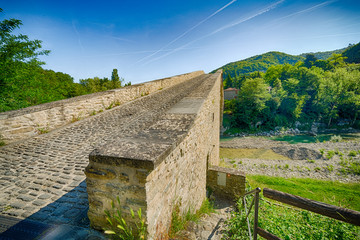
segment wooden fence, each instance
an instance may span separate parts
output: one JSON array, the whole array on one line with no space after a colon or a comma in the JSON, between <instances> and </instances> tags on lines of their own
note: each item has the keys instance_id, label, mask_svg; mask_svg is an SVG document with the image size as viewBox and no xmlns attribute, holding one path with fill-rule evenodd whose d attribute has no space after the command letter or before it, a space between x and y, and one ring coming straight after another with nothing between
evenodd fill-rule
<instances>
[{"instance_id":1,"label":"wooden fence","mask_svg":"<svg viewBox=\"0 0 360 240\"><path fill-rule=\"evenodd\" d=\"M271 189L265 188L264 187L263 192L264 197L280 202L303 209L326 216L331 218L349 223L355 225L360 226L360 212L348 209L335 206L321 202L312 200L298 196L286 193ZM251 240L252 238L251 229L249 221L249 215L253 206L254 206L254 218L253 239L256 240L258 235L268 240L280 240L282 239L274 235L259 227L258 226L259 199L260 188L257 188L248 192L243 196L243 202L245 209L246 219L248 226L249 236ZM246 205L246 201L245 197L249 195L255 195L251 202L249 210Z\"/></svg>"}]
</instances>

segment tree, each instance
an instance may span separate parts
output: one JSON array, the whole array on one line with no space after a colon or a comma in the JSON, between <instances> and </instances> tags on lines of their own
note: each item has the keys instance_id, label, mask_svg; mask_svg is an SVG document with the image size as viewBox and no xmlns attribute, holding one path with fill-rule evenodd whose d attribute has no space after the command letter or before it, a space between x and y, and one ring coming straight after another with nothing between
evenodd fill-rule
<instances>
[{"instance_id":1,"label":"tree","mask_svg":"<svg viewBox=\"0 0 360 240\"><path fill-rule=\"evenodd\" d=\"M304 62L304 66L308 68L311 68L315 63L318 59L316 58L314 54L306 54L306 58Z\"/></svg>"},{"instance_id":2,"label":"tree","mask_svg":"<svg viewBox=\"0 0 360 240\"><path fill-rule=\"evenodd\" d=\"M256 78L254 79L249 79L245 80L245 81L240 89L236 109L235 119L238 126L245 126L249 127L253 129L258 127L263 121L262 117L267 107L266 103L271 97L271 96L268 90L268 86L262 78Z\"/></svg>"},{"instance_id":3,"label":"tree","mask_svg":"<svg viewBox=\"0 0 360 240\"><path fill-rule=\"evenodd\" d=\"M47 55L50 51L40 49L42 48L40 40L30 40L28 36L21 34L16 35L12 32L21 26L22 24L21 20L15 19L5 19L0 22L0 111L5 111L25 107L37 102L39 90L35 87L40 85L37 77L39 73L38 70L43 63L38 60L38 56L43 55ZM0 9L0 13L2 13L3 9Z\"/></svg>"},{"instance_id":4,"label":"tree","mask_svg":"<svg viewBox=\"0 0 360 240\"><path fill-rule=\"evenodd\" d=\"M122 82L120 79L119 74L118 76L118 71L117 69L113 69L111 79L111 85L112 85L111 87L112 89L121 88Z\"/></svg>"},{"instance_id":5,"label":"tree","mask_svg":"<svg viewBox=\"0 0 360 240\"><path fill-rule=\"evenodd\" d=\"M345 57L341 54L339 54L333 53L331 57L328 60L330 65L332 65L334 67L344 67L346 65L345 61L347 57Z\"/></svg>"}]
</instances>

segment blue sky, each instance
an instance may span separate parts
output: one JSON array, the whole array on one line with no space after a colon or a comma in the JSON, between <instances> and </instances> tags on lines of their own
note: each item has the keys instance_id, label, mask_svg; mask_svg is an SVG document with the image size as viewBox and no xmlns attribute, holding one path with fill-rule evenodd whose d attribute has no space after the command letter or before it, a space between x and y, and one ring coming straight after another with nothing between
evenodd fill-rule
<instances>
[{"instance_id":1,"label":"blue sky","mask_svg":"<svg viewBox=\"0 0 360 240\"><path fill-rule=\"evenodd\" d=\"M271 51L279 51L291 54L339 49L360 41L360 0L354 0L256 0L184 0L138 1L134 0L102 1L80 1L72 0L54 1L0 0L0 7L4 10L0 19L9 18L16 18L24 21L20 31L33 39L43 40L43 48L51 51L50 55L42 58L46 63L45 68L70 74L76 80L92 77L110 77L113 68L117 68L121 77L127 82L138 83L198 70L211 71L227 63Z\"/></svg>"}]
</instances>

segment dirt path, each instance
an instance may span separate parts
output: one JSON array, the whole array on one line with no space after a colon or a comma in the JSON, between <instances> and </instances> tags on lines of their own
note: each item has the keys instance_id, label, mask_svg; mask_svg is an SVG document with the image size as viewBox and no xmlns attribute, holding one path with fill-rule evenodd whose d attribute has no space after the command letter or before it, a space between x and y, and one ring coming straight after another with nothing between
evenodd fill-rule
<instances>
[{"instance_id":1,"label":"dirt path","mask_svg":"<svg viewBox=\"0 0 360 240\"><path fill-rule=\"evenodd\" d=\"M360 162L360 144L359 140L334 143L335 142L289 144L285 142L274 141L261 138L246 137L242 138L235 138L231 140L221 142L221 148L258 149L262 152L262 149L270 149L279 154L287 157L291 160L286 160L270 159L272 160L260 159L252 156L252 158L223 158L223 164L232 167L238 168L246 172L246 174L250 174L285 177L288 178L292 177L309 178L347 182L360 182L360 175L353 174L348 172L350 163L357 162L359 168ZM352 151L357 156L350 156Z\"/></svg>"}]
</instances>

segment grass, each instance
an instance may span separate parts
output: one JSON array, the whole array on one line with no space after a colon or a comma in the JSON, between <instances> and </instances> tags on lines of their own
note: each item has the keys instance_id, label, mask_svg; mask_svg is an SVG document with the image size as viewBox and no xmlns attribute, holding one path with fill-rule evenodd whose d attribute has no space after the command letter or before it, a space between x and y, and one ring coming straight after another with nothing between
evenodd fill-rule
<instances>
[{"instance_id":1,"label":"grass","mask_svg":"<svg viewBox=\"0 0 360 240\"><path fill-rule=\"evenodd\" d=\"M260 193L259 212L259 226L271 233L283 239L337 239L345 240L360 239L360 228L356 226L339 221L304 210L291 207L287 205L264 198ZM332 187L341 193L335 195L341 198L342 194L346 188L352 189L355 185L354 191L358 193L360 184L343 184L335 183L335 186L329 186L331 182L318 180L312 181L309 179L288 179L258 176L250 176L249 180L251 187L246 190L252 189L258 186L267 187L295 194L300 192L302 197L309 197L315 195L319 198L326 194L333 195ZM238 211L232 213L232 217L227 222L226 239L249 239L244 209L240 201L238 201ZM250 222L253 226L253 217L254 209L250 214ZM249 207L252 197L248 195L247 200L247 206ZM352 207L358 208L354 200ZM325 191L318 191L318 189L325 189ZM292 192L296 188L296 193Z\"/></svg>"},{"instance_id":2,"label":"grass","mask_svg":"<svg viewBox=\"0 0 360 240\"><path fill-rule=\"evenodd\" d=\"M324 202L330 204L355 210L360 212L360 183L343 183L332 181L314 180L316 179L291 178L287 179L279 177L273 177L257 175L247 175L247 179L251 186L263 188L265 187L292 194L297 195L314 200Z\"/></svg>"},{"instance_id":3,"label":"grass","mask_svg":"<svg viewBox=\"0 0 360 240\"><path fill-rule=\"evenodd\" d=\"M169 237L174 238L179 231L184 230L189 222L192 221L196 223L198 223L199 220L203 215L208 214L215 212L213 205L208 199L205 199L202 204L199 210L197 210L194 214L190 209L185 213L181 213L179 204L176 204L173 210L172 215L172 219L170 228L169 233Z\"/></svg>"},{"instance_id":4,"label":"grass","mask_svg":"<svg viewBox=\"0 0 360 240\"><path fill-rule=\"evenodd\" d=\"M260 159L271 160L275 159L280 160L290 160L290 159L282 155L276 153L270 149L242 149L224 148L220 148L220 158L228 158L230 159L241 158Z\"/></svg>"}]
</instances>

